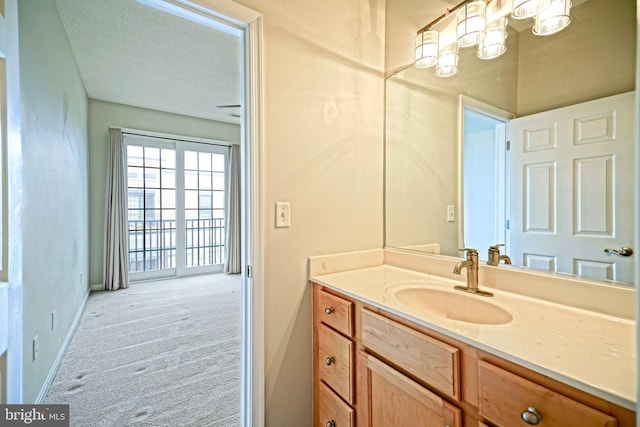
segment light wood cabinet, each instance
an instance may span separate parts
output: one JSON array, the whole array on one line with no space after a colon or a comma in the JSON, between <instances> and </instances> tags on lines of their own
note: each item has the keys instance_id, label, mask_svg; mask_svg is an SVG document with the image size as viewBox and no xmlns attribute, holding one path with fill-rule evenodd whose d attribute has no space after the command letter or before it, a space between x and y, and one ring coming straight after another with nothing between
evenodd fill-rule
<instances>
[{"instance_id":1,"label":"light wood cabinet","mask_svg":"<svg viewBox=\"0 0 640 427\"><path fill-rule=\"evenodd\" d=\"M324 291L320 291L316 293L316 299L314 305L314 316L317 321L325 324L337 331L347 336L352 336L353 332L353 303L342 298Z\"/></svg>"},{"instance_id":2,"label":"light wood cabinet","mask_svg":"<svg viewBox=\"0 0 640 427\"><path fill-rule=\"evenodd\" d=\"M419 384L372 356L367 356L366 361L367 391L366 398L366 406L368 410L368 427L381 426L395 426L436 427L441 426L458 427L462 426L462 411Z\"/></svg>"},{"instance_id":3,"label":"light wood cabinet","mask_svg":"<svg viewBox=\"0 0 640 427\"><path fill-rule=\"evenodd\" d=\"M324 427L351 427L355 426L354 421L354 409L340 399L328 386L321 382L318 388L318 422L315 424Z\"/></svg>"},{"instance_id":4,"label":"light wood cabinet","mask_svg":"<svg viewBox=\"0 0 640 427\"><path fill-rule=\"evenodd\" d=\"M354 318L353 303L343 298L325 291L316 286L313 293L314 341L314 425L324 427L355 427L355 411L353 405L355 401L355 350L353 338Z\"/></svg>"},{"instance_id":5,"label":"light wood cabinet","mask_svg":"<svg viewBox=\"0 0 640 427\"><path fill-rule=\"evenodd\" d=\"M523 418L535 423L537 416L540 427L636 427L636 413L569 386L398 316L314 284L314 424L319 427L404 427L408 426L445 427L508 427L529 425Z\"/></svg>"},{"instance_id":6,"label":"light wood cabinet","mask_svg":"<svg viewBox=\"0 0 640 427\"><path fill-rule=\"evenodd\" d=\"M349 404L353 404L354 393L353 386L354 369L353 362L353 344L351 340L342 336L325 325L318 325L318 355L319 359L318 370L318 378L332 389Z\"/></svg>"},{"instance_id":7,"label":"light wood cabinet","mask_svg":"<svg viewBox=\"0 0 640 427\"><path fill-rule=\"evenodd\" d=\"M505 426L522 424L539 425L549 427L617 427L617 420L613 417L580 403L498 367L481 360L479 360L479 393L480 397L479 408L480 415L496 424Z\"/></svg>"},{"instance_id":8,"label":"light wood cabinet","mask_svg":"<svg viewBox=\"0 0 640 427\"><path fill-rule=\"evenodd\" d=\"M460 370L459 361L459 350L456 348L368 310L364 309L362 315L361 339L363 346L371 352L393 361L393 363L456 400L460 400L459 374Z\"/></svg>"}]
</instances>

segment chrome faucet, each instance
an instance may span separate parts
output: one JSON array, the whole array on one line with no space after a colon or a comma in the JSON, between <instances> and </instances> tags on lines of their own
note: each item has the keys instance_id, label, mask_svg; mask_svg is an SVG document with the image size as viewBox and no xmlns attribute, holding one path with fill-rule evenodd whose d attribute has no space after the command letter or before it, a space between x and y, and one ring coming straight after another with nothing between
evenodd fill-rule
<instances>
[{"instance_id":1,"label":"chrome faucet","mask_svg":"<svg viewBox=\"0 0 640 427\"><path fill-rule=\"evenodd\" d=\"M461 269L466 268L467 270L467 286L454 286L455 289L483 296L493 296L492 293L483 291L478 288L478 253L476 249L466 248L459 250L466 251L466 259L456 263L453 270L453 274L461 274Z\"/></svg>"},{"instance_id":2,"label":"chrome faucet","mask_svg":"<svg viewBox=\"0 0 640 427\"><path fill-rule=\"evenodd\" d=\"M511 260L509 256L500 254L500 247L505 245L503 244L498 244L489 247L488 252L488 258L487 265L496 266L502 261L505 264L511 265Z\"/></svg>"}]
</instances>

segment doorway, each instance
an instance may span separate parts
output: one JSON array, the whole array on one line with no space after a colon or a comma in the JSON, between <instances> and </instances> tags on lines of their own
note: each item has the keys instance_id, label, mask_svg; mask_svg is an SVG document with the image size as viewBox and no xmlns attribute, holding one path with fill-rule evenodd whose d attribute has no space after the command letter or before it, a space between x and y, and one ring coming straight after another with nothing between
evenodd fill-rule
<instances>
[{"instance_id":1,"label":"doorway","mask_svg":"<svg viewBox=\"0 0 640 427\"><path fill-rule=\"evenodd\" d=\"M261 15L243 6L223 0L194 1L172 0L145 1L145 8L151 10L150 5L166 13L170 18L184 20L201 25L209 25L232 32L240 39L241 75L241 88L237 89L239 117L235 118L241 126L240 136L241 156L241 201L242 211L240 240L243 251L241 256L242 276L242 386L242 424L247 426L262 425L264 411L263 404L264 374L262 326L263 322L262 303L263 260L262 212L262 139L260 99L261 93L261 63L260 59ZM169 62L180 63L184 68L174 76L186 77L194 64L189 61L179 61L167 47L151 37L154 48L171 55ZM192 79L189 86L184 87L185 92L199 94L199 80ZM133 68L145 63L139 60L128 64L126 68ZM96 19L101 16L97 11L86 14ZM146 28L138 31L144 38ZM113 123L126 126L126 116L121 123ZM176 99L169 99L173 105L178 105ZM179 52L187 51L185 44ZM125 1L136 4L135 0ZM163 27L165 31L172 25Z\"/></svg>"},{"instance_id":2,"label":"doorway","mask_svg":"<svg viewBox=\"0 0 640 427\"><path fill-rule=\"evenodd\" d=\"M463 95L461 102L462 126L460 175L462 189L461 193L462 223L460 233L460 247L484 249L497 244L503 244L508 248L507 220L509 187L508 174L507 141L509 120L514 116L509 113ZM479 259L486 261L487 251L479 250Z\"/></svg>"}]
</instances>

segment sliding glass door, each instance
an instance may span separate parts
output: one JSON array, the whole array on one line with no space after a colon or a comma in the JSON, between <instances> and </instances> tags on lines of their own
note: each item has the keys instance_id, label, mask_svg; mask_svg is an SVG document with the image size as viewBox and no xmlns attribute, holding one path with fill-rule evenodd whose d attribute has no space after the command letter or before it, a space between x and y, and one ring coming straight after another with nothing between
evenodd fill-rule
<instances>
[{"instance_id":1,"label":"sliding glass door","mask_svg":"<svg viewBox=\"0 0 640 427\"><path fill-rule=\"evenodd\" d=\"M180 141L144 136L126 134L127 154L128 218L129 242L129 268L132 280L146 279L221 271L224 263L225 243L225 225L228 147L218 145Z\"/></svg>"},{"instance_id":2,"label":"sliding glass door","mask_svg":"<svg viewBox=\"0 0 640 427\"><path fill-rule=\"evenodd\" d=\"M203 151L200 147L199 151L191 150L184 151L184 213L185 235L185 269L223 264L225 232L225 193L226 181L225 177L226 153L211 151Z\"/></svg>"}]
</instances>

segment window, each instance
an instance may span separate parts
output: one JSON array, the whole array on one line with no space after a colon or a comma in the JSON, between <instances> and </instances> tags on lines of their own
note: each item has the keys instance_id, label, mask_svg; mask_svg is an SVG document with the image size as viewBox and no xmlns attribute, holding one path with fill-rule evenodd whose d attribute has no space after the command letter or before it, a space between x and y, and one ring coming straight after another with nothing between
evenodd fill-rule
<instances>
[{"instance_id":1,"label":"window","mask_svg":"<svg viewBox=\"0 0 640 427\"><path fill-rule=\"evenodd\" d=\"M180 275L220 270L224 262L226 165L228 156L228 147L207 144L184 142L125 134L127 150L129 257L129 270L134 280L154 277Z\"/></svg>"},{"instance_id":2,"label":"window","mask_svg":"<svg viewBox=\"0 0 640 427\"><path fill-rule=\"evenodd\" d=\"M191 267L214 264L222 264L224 255L225 187L225 155L216 153L185 151L184 158L185 172L185 197L186 267Z\"/></svg>"},{"instance_id":3,"label":"window","mask_svg":"<svg viewBox=\"0 0 640 427\"><path fill-rule=\"evenodd\" d=\"M176 264L176 167L175 150L141 146L127 145L128 192L129 267L130 273L175 268Z\"/></svg>"}]
</instances>

